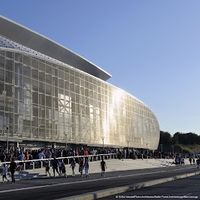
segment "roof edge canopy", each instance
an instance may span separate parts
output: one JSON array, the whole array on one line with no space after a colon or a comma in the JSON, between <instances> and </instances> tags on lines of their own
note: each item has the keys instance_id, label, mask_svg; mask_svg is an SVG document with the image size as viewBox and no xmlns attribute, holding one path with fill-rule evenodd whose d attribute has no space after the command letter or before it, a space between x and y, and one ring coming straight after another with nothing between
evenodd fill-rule
<instances>
[{"instance_id":1,"label":"roof edge canopy","mask_svg":"<svg viewBox=\"0 0 200 200\"><path fill-rule=\"evenodd\" d=\"M10 20L0 15L0 35L1 35L13 41L21 44L27 47L44 54L48 56L58 60L80 70L90 74L101 79L105 81L109 79L111 75L102 69L86 59L79 55L66 48L50 39L37 33L32 31L29 29Z\"/></svg>"}]
</instances>

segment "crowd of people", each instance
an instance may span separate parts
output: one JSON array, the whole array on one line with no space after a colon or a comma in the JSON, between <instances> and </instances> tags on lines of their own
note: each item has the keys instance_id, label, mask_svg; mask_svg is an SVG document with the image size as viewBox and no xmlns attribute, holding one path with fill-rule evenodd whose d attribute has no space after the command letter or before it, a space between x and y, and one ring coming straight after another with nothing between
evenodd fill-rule
<instances>
[{"instance_id":1,"label":"crowd of people","mask_svg":"<svg viewBox=\"0 0 200 200\"><path fill-rule=\"evenodd\" d=\"M103 148L93 148L85 146L74 146L76 147L58 148L42 148L38 149L22 148L13 148L13 147L8 150L4 148L0 148L0 161L3 162L10 162L9 167L7 164L3 163L1 170L2 178L3 182L8 180L7 175L9 170L11 178L11 183L15 183L14 174L16 170L19 170L20 164L21 162L23 167L23 161L26 161L36 159L47 159L42 162L45 169L46 175L55 177L56 175L63 176L67 177L65 164L69 164L72 171L72 176L75 176L75 169L78 164L78 170L82 178L83 176L88 177L89 173L89 155L93 155L115 153L118 159L124 159L128 158L135 159L139 158L143 159L148 158L173 158L175 164L184 164L184 158L188 156L190 164L197 164L198 168L200 165L200 158L195 160L195 157L177 154L166 154L160 152L156 152L145 150L140 150L142 151L127 148L125 149ZM100 163L101 169L101 175L104 176L105 172L106 164L102 156L102 159ZM71 157L66 163L66 159L61 159L61 157ZM75 157L77 156L84 156L82 157ZM47 160L50 158L52 158L51 160ZM52 167L52 172L50 171ZM16 165L16 161L18 161ZM29 162L26 164L30 164Z\"/></svg>"},{"instance_id":2,"label":"crowd of people","mask_svg":"<svg viewBox=\"0 0 200 200\"><path fill-rule=\"evenodd\" d=\"M85 176L87 178L89 174L89 157L86 156L101 154L116 153L116 150L112 149L93 148L83 147L77 148L46 148L36 149L14 148L10 148L8 152L3 148L0 149L0 161L3 162L0 170L2 175L2 182L9 181L7 177L9 173L11 179L11 183L15 183L15 171L20 171L21 165L23 166L23 161L25 161L36 159L45 159L52 158L52 160L44 160L43 165L45 168L46 175L51 177L51 176L55 177L57 173L57 175L67 177L65 164L66 165L65 159L58 159L61 157L67 157L71 156L69 160L70 167L72 171L72 176L75 176L75 168L78 164L78 170L81 177ZM102 157L101 165L102 167L102 175L104 175L105 169L105 162ZM77 158L72 156L83 156ZM8 166L5 162L10 162ZM16 161L22 161L22 162L14 162ZM52 173L51 171L52 168Z\"/></svg>"},{"instance_id":3,"label":"crowd of people","mask_svg":"<svg viewBox=\"0 0 200 200\"><path fill-rule=\"evenodd\" d=\"M14 156L15 160L21 160L19 161L25 160L40 159L58 157L78 156L81 155L90 155L103 154L116 153L119 159L124 159L129 158L133 159L142 158L170 158L174 156L171 154L167 154L161 153L157 151L142 150L138 150L131 148L104 148L81 146L69 146L65 148L41 148L35 149L20 147L22 148L16 148L12 147L7 152L6 148L1 148L0 146L0 161L3 162L9 162Z\"/></svg>"},{"instance_id":4,"label":"crowd of people","mask_svg":"<svg viewBox=\"0 0 200 200\"><path fill-rule=\"evenodd\" d=\"M66 169L66 167L64 162L62 159L58 159L54 156L53 160L50 161L48 160L43 161L44 163L45 170L46 174L46 176L53 177L51 176L55 177L57 172L58 177L59 176L63 176L67 178ZM72 177L75 176L75 169L76 165L79 165L78 171L79 171L81 177L85 177L87 178L89 175L89 158L87 157L79 157L77 161L73 156L70 160L70 167L72 170ZM10 182L7 176L10 175L11 179L11 183L15 183L15 172L17 169L17 165L13 157L8 168L8 165L5 163L3 163L2 168L2 172L1 170L2 176L2 181L5 182L5 181ZM102 155L102 160L100 161L101 171L101 176L105 176L106 163L104 160L103 156ZM53 174L51 175L50 169L52 168Z\"/></svg>"},{"instance_id":5,"label":"crowd of people","mask_svg":"<svg viewBox=\"0 0 200 200\"><path fill-rule=\"evenodd\" d=\"M70 148L72 147L69 147L65 148L42 148L38 149L22 148L10 148L8 152L7 151L5 148L0 148L0 161L3 162L10 162L12 158L15 158L15 160L19 160L21 161L26 160L41 159L59 157L77 156L84 155L91 155L102 154L117 153L119 150L112 148L114 149L108 148L96 148L82 147L78 147Z\"/></svg>"}]
</instances>

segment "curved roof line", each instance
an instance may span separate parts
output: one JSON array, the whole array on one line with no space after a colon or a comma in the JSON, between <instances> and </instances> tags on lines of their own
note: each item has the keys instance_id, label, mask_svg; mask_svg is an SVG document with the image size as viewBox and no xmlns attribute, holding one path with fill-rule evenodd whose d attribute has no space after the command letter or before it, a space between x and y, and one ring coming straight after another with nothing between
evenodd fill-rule
<instances>
[{"instance_id":1,"label":"curved roof line","mask_svg":"<svg viewBox=\"0 0 200 200\"><path fill-rule=\"evenodd\" d=\"M4 17L0 15L0 35L1 35L9 39L21 44L34 50L44 54L74 67L99 78L106 81L107 80L112 76L107 72L83 57L76 53L70 50L58 43L24 26Z\"/></svg>"}]
</instances>

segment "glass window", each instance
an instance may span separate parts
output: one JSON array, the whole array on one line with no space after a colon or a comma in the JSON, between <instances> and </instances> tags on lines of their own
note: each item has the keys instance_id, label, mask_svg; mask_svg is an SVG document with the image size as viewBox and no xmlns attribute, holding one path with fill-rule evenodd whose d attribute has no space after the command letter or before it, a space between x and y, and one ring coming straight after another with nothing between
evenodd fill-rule
<instances>
[{"instance_id":1,"label":"glass window","mask_svg":"<svg viewBox=\"0 0 200 200\"><path fill-rule=\"evenodd\" d=\"M81 92L79 90L79 86L77 85L75 85L75 92L77 93Z\"/></svg>"},{"instance_id":2,"label":"glass window","mask_svg":"<svg viewBox=\"0 0 200 200\"><path fill-rule=\"evenodd\" d=\"M32 78L36 79L37 81L38 79L38 70L36 69L32 69Z\"/></svg>"},{"instance_id":3,"label":"glass window","mask_svg":"<svg viewBox=\"0 0 200 200\"><path fill-rule=\"evenodd\" d=\"M38 117L38 107L34 106L33 107L33 116ZM36 119L35 117L34 119ZM34 125L36 125L35 123ZM34 122L33 121L33 123L34 123Z\"/></svg>"},{"instance_id":4,"label":"glass window","mask_svg":"<svg viewBox=\"0 0 200 200\"><path fill-rule=\"evenodd\" d=\"M39 92L44 93L45 93L45 84L43 82L39 82Z\"/></svg>"},{"instance_id":5,"label":"glass window","mask_svg":"<svg viewBox=\"0 0 200 200\"><path fill-rule=\"evenodd\" d=\"M52 71L50 66L48 65L46 65L46 73L52 74Z\"/></svg>"},{"instance_id":6,"label":"glass window","mask_svg":"<svg viewBox=\"0 0 200 200\"><path fill-rule=\"evenodd\" d=\"M74 76L70 75L70 82L74 83Z\"/></svg>"},{"instance_id":7,"label":"glass window","mask_svg":"<svg viewBox=\"0 0 200 200\"><path fill-rule=\"evenodd\" d=\"M11 97L12 95L12 86L10 85L5 85L5 87L6 95Z\"/></svg>"},{"instance_id":8,"label":"glass window","mask_svg":"<svg viewBox=\"0 0 200 200\"><path fill-rule=\"evenodd\" d=\"M19 92L19 88L15 87L15 98L18 99L19 99L19 94L20 96Z\"/></svg>"},{"instance_id":9,"label":"glass window","mask_svg":"<svg viewBox=\"0 0 200 200\"><path fill-rule=\"evenodd\" d=\"M63 89L59 89L60 98L63 99L64 98L63 93L64 95L64 90Z\"/></svg>"},{"instance_id":10,"label":"glass window","mask_svg":"<svg viewBox=\"0 0 200 200\"><path fill-rule=\"evenodd\" d=\"M22 75L22 64L20 63L15 63L15 73L17 73L21 75Z\"/></svg>"},{"instance_id":11,"label":"glass window","mask_svg":"<svg viewBox=\"0 0 200 200\"><path fill-rule=\"evenodd\" d=\"M65 89L69 90L69 82L67 81L65 81Z\"/></svg>"},{"instance_id":12,"label":"glass window","mask_svg":"<svg viewBox=\"0 0 200 200\"><path fill-rule=\"evenodd\" d=\"M59 86L60 88L64 88L64 80L60 79L59 80Z\"/></svg>"},{"instance_id":13,"label":"glass window","mask_svg":"<svg viewBox=\"0 0 200 200\"><path fill-rule=\"evenodd\" d=\"M19 62L22 62L22 55L18 53L15 53L15 60Z\"/></svg>"},{"instance_id":14,"label":"glass window","mask_svg":"<svg viewBox=\"0 0 200 200\"><path fill-rule=\"evenodd\" d=\"M30 65L31 59L29 56L23 56L23 63L27 65Z\"/></svg>"},{"instance_id":15,"label":"glass window","mask_svg":"<svg viewBox=\"0 0 200 200\"><path fill-rule=\"evenodd\" d=\"M4 82L1 82L0 80L0 93L1 95L4 90Z\"/></svg>"},{"instance_id":16,"label":"glass window","mask_svg":"<svg viewBox=\"0 0 200 200\"><path fill-rule=\"evenodd\" d=\"M65 76L64 72L60 70L59 71L59 78L64 80Z\"/></svg>"},{"instance_id":17,"label":"glass window","mask_svg":"<svg viewBox=\"0 0 200 200\"><path fill-rule=\"evenodd\" d=\"M13 52L11 52L7 51L6 53L6 57L11 58L15 57L14 56Z\"/></svg>"},{"instance_id":18,"label":"glass window","mask_svg":"<svg viewBox=\"0 0 200 200\"><path fill-rule=\"evenodd\" d=\"M33 117L32 126L33 126L37 127L38 125L38 118L37 117ZM36 108L36 107L35 106L35 108ZM37 107L37 109L38 109L38 108Z\"/></svg>"},{"instance_id":19,"label":"glass window","mask_svg":"<svg viewBox=\"0 0 200 200\"><path fill-rule=\"evenodd\" d=\"M54 96L55 96L55 87L53 85L51 88L51 95Z\"/></svg>"},{"instance_id":20,"label":"glass window","mask_svg":"<svg viewBox=\"0 0 200 200\"><path fill-rule=\"evenodd\" d=\"M45 107L39 107L39 116L40 118L45 118ZM41 123L41 119L40 120L40 125Z\"/></svg>"},{"instance_id":21,"label":"glass window","mask_svg":"<svg viewBox=\"0 0 200 200\"><path fill-rule=\"evenodd\" d=\"M40 71L39 72L39 80L45 82L45 73Z\"/></svg>"},{"instance_id":22,"label":"glass window","mask_svg":"<svg viewBox=\"0 0 200 200\"><path fill-rule=\"evenodd\" d=\"M32 133L34 138L38 138L38 128L36 127L32 127Z\"/></svg>"},{"instance_id":23,"label":"glass window","mask_svg":"<svg viewBox=\"0 0 200 200\"><path fill-rule=\"evenodd\" d=\"M0 55L5 56L5 51L0 50Z\"/></svg>"},{"instance_id":24,"label":"glass window","mask_svg":"<svg viewBox=\"0 0 200 200\"><path fill-rule=\"evenodd\" d=\"M4 75L5 70L4 72L4 70L0 68L0 81L4 81L5 80Z\"/></svg>"},{"instance_id":25,"label":"glass window","mask_svg":"<svg viewBox=\"0 0 200 200\"><path fill-rule=\"evenodd\" d=\"M87 96L88 98L89 94L88 89L85 89L85 96Z\"/></svg>"},{"instance_id":26,"label":"glass window","mask_svg":"<svg viewBox=\"0 0 200 200\"><path fill-rule=\"evenodd\" d=\"M4 104L1 103L0 106L0 110L4 110ZM1 111L0 113L0 121L1 119ZM1 94L2 94L2 93L1 92ZM0 126L1 126L1 125L0 124Z\"/></svg>"},{"instance_id":27,"label":"glass window","mask_svg":"<svg viewBox=\"0 0 200 200\"><path fill-rule=\"evenodd\" d=\"M89 88L89 84L86 80L85 83L85 88Z\"/></svg>"},{"instance_id":28,"label":"glass window","mask_svg":"<svg viewBox=\"0 0 200 200\"><path fill-rule=\"evenodd\" d=\"M65 80L69 80L69 73L66 73L65 71Z\"/></svg>"},{"instance_id":29,"label":"glass window","mask_svg":"<svg viewBox=\"0 0 200 200\"><path fill-rule=\"evenodd\" d=\"M52 100L50 96L46 96L46 105L47 107L51 107L52 105L51 99Z\"/></svg>"},{"instance_id":30,"label":"glass window","mask_svg":"<svg viewBox=\"0 0 200 200\"><path fill-rule=\"evenodd\" d=\"M58 81L57 77L52 77L52 85L56 87L58 87Z\"/></svg>"},{"instance_id":31,"label":"glass window","mask_svg":"<svg viewBox=\"0 0 200 200\"><path fill-rule=\"evenodd\" d=\"M39 104L41 105L45 105L45 95L43 94L39 94Z\"/></svg>"},{"instance_id":32,"label":"glass window","mask_svg":"<svg viewBox=\"0 0 200 200\"><path fill-rule=\"evenodd\" d=\"M52 91L51 89L51 85L46 84L46 94L47 94L51 95Z\"/></svg>"},{"instance_id":33,"label":"glass window","mask_svg":"<svg viewBox=\"0 0 200 200\"><path fill-rule=\"evenodd\" d=\"M81 95L84 95L84 89L85 88L81 87Z\"/></svg>"},{"instance_id":34,"label":"glass window","mask_svg":"<svg viewBox=\"0 0 200 200\"><path fill-rule=\"evenodd\" d=\"M52 76L56 76L56 72L57 70L53 68L52 69Z\"/></svg>"},{"instance_id":35,"label":"glass window","mask_svg":"<svg viewBox=\"0 0 200 200\"><path fill-rule=\"evenodd\" d=\"M13 60L6 59L6 65L5 66L6 70L13 71L14 65L14 64Z\"/></svg>"},{"instance_id":36,"label":"glass window","mask_svg":"<svg viewBox=\"0 0 200 200\"><path fill-rule=\"evenodd\" d=\"M70 91L74 91L74 84L72 83L70 83Z\"/></svg>"},{"instance_id":37,"label":"glass window","mask_svg":"<svg viewBox=\"0 0 200 200\"><path fill-rule=\"evenodd\" d=\"M80 80L79 77L75 77L75 84L79 85L80 84Z\"/></svg>"},{"instance_id":38,"label":"glass window","mask_svg":"<svg viewBox=\"0 0 200 200\"><path fill-rule=\"evenodd\" d=\"M22 102L24 99L24 95L23 91L25 91L21 88L19 88L19 97Z\"/></svg>"},{"instance_id":39,"label":"glass window","mask_svg":"<svg viewBox=\"0 0 200 200\"><path fill-rule=\"evenodd\" d=\"M45 63L41 62L39 62L38 65L39 70L45 72Z\"/></svg>"},{"instance_id":40,"label":"glass window","mask_svg":"<svg viewBox=\"0 0 200 200\"><path fill-rule=\"evenodd\" d=\"M12 83L12 72L6 71L6 75L5 73L6 77L5 78L7 83Z\"/></svg>"},{"instance_id":41,"label":"glass window","mask_svg":"<svg viewBox=\"0 0 200 200\"><path fill-rule=\"evenodd\" d=\"M57 87L53 87L55 88L55 92L54 96L58 97L58 88Z\"/></svg>"},{"instance_id":42,"label":"glass window","mask_svg":"<svg viewBox=\"0 0 200 200\"><path fill-rule=\"evenodd\" d=\"M29 90L31 90L31 79L24 77L24 89Z\"/></svg>"},{"instance_id":43,"label":"glass window","mask_svg":"<svg viewBox=\"0 0 200 200\"><path fill-rule=\"evenodd\" d=\"M32 96L33 104L38 104L38 93L34 92L33 91Z\"/></svg>"},{"instance_id":44,"label":"glass window","mask_svg":"<svg viewBox=\"0 0 200 200\"><path fill-rule=\"evenodd\" d=\"M38 69L38 61L36 59L32 59L32 67L36 69Z\"/></svg>"},{"instance_id":45,"label":"glass window","mask_svg":"<svg viewBox=\"0 0 200 200\"><path fill-rule=\"evenodd\" d=\"M70 97L70 92L67 90L65 90L65 95L67 100L71 99L70 98L69 95Z\"/></svg>"},{"instance_id":46,"label":"glass window","mask_svg":"<svg viewBox=\"0 0 200 200\"><path fill-rule=\"evenodd\" d=\"M39 87L38 85L39 85L38 81L34 80L32 80L32 89L36 91L38 91Z\"/></svg>"},{"instance_id":47,"label":"glass window","mask_svg":"<svg viewBox=\"0 0 200 200\"><path fill-rule=\"evenodd\" d=\"M52 83L52 78L50 74L46 74L46 82L50 84Z\"/></svg>"},{"instance_id":48,"label":"glass window","mask_svg":"<svg viewBox=\"0 0 200 200\"><path fill-rule=\"evenodd\" d=\"M54 98L53 100L53 104L54 108L58 109L58 98Z\"/></svg>"},{"instance_id":49,"label":"glass window","mask_svg":"<svg viewBox=\"0 0 200 200\"><path fill-rule=\"evenodd\" d=\"M30 75L31 71L29 66L23 66L23 74L26 76L30 77Z\"/></svg>"},{"instance_id":50,"label":"glass window","mask_svg":"<svg viewBox=\"0 0 200 200\"><path fill-rule=\"evenodd\" d=\"M0 68L4 68L4 64L5 60L3 56L0 56Z\"/></svg>"},{"instance_id":51,"label":"glass window","mask_svg":"<svg viewBox=\"0 0 200 200\"><path fill-rule=\"evenodd\" d=\"M84 87L84 80L81 79L81 86Z\"/></svg>"},{"instance_id":52,"label":"glass window","mask_svg":"<svg viewBox=\"0 0 200 200\"><path fill-rule=\"evenodd\" d=\"M43 128L39 128L39 135L40 133L39 137L41 138L44 138L45 136L45 129Z\"/></svg>"}]
</instances>

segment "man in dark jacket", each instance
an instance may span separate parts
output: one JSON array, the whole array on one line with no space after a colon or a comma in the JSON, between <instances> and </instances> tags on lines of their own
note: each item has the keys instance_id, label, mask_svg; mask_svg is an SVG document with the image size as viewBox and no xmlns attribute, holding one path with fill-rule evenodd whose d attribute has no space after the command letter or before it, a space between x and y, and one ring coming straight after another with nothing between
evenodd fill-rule
<instances>
[{"instance_id":1,"label":"man in dark jacket","mask_svg":"<svg viewBox=\"0 0 200 200\"><path fill-rule=\"evenodd\" d=\"M60 175L58 171L58 162L55 156L53 160L52 161L52 163L53 175L55 178L55 171Z\"/></svg>"},{"instance_id":2,"label":"man in dark jacket","mask_svg":"<svg viewBox=\"0 0 200 200\"><path fill-rule=\"evenodd\" d=\"M15 183L14 173L15 173L17 166L14 160L14 158L12 158L10 165L11 178L11 180L12 178L11 183Z\"/></svg>"}]
</instances>

